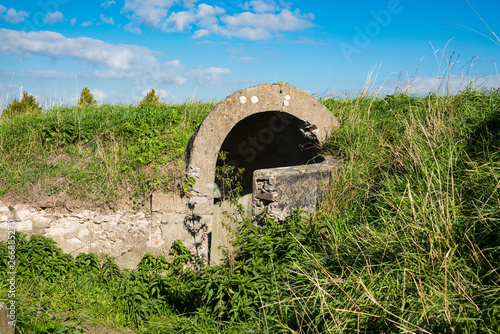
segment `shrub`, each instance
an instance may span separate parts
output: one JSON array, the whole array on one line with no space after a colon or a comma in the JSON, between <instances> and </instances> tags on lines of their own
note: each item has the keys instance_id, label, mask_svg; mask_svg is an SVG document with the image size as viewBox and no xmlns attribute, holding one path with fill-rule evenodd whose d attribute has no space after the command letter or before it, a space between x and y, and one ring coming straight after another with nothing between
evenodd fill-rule
<instances>
[{"instance_id":1,"label":"shrub","mask_svg":"<svg viewBox=\"0 0 500 334\"><path fill-rule=\"evenodd\" d=\"M156 93L154 89L151 90L151 91L147 93L145 97L141 100L140 105L156 105L160 104L159 99L159 97Z\"/></svg>"},{"instance_id":2,"label":"shrub","mask_svg":"<svg viewBox=\"0 0 500 334\"><path fill-rule=\"evenodd\" d=\"M2 113L2 117L12 117L24 114L33 113L37 113L42 111L42 108L33 96L24 91L23 96L21 100L14 99L6 108Z\"/></svg>"},{"instance_id":3,"label":"shrub","mask_svg":"<svg viewBox=\"0 0 500 334\"><path fill-rule=\"evenodd\" d=\"M94 98L90 91L87 87L86 87L82 89L80 97L78 101L78 106L93 106L97 105L97 101Z\"/></svg>"}]
</instances>

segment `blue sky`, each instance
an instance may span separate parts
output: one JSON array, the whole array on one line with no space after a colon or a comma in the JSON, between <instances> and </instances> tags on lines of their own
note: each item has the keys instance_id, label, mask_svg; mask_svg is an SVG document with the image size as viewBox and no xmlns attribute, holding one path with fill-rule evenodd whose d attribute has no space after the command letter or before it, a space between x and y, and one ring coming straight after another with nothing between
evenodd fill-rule
<instances>
[{"instance_id":1,"label":"blue sky","mask_svg":"<svg viewBox=\"0 0 500 334\"><path fill-rule=\"evenodd\" d=\"M244 2L233 0L116 0L80 1L72 0L8 1L2 0L0 6L0 105L17 96L21 88L33 95L45 105L56 103L74 104L82 88L88 86L100 103L135 103L153 87L166 102L221 99L239 89L263 83L282 81L319 96L334 95L356 95L368 85L372 93L389 94L396 88L420 95L439 90L446 76L449 89L456 91L471 79L476 85L499 88L500 80L496 63L500 61L500 42L493 33L500 34L500 0L482 0L428 1L424 0L344 1L305 1L257 0Z\"/></svg>"}]
</instances>

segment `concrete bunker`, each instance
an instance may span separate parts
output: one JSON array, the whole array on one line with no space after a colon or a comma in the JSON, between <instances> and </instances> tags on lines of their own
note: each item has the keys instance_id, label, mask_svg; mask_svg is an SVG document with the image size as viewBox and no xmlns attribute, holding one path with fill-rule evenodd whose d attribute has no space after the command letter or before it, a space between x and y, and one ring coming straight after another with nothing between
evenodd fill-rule
<instances>
[{"instance_id":1,"label":"concrete bunker","mask_svg":"<svg viewBox=\"0 0 500 334\"><path fill-rule=\"evenodd\" d=\"M268 207L277 219L283 219L291 208L313 209L322 191L328 184L332 175L340 166L338 161L320 156L319 147L338 123L330 111L310 95L292 86L281 84L263 84L238 91L225 98L207 115L191 138L187 151L187 174L195 180L193 188L189 195L188 214L185 220L185 225L195 240L196 254L216 263L222 258L217 246L225 244L223 230L217 202L217 181L215 175L216 165L223 163L218 157L221 150L228 153L225 163L245 169L242 180L243 192L241 202L244 206L247 216L256 217L264 207ZM307 188L299 185L307 181Z\"/></svg>"},{"instance_id":2,"label":"concrete bunker","mask_svg":"<svg viewBox=\"0 0 500 334\"><path fill-rule=\"evenodd\" d=\"M196 259L204 258L211 263L218 263L222 258L217 246L226 244L222 213L226 202L214 199L215 172L218 154L222 150L228 152L228 162L247 169L243 179L244 191L240 200L244 205L248 217L256 218L265 207L275 219L282 220L296 207L312 212L323 189L328 185L332 174L339 166L339 162L319 155L318 147L338 123L331 112L308 94L292 86L276 84L265 84L240 90L222 100L206 117L191 138L187 150L187 172L195 181L193 188L186 196L182 197L175 193L153 192L149 208L143 211L129 210L110 212L100 212L79 208L55 214L26 203L9 204L0 202L0 238L6 240L10 223L15 222L16 230L29 235L42 235L52 238L63 251L70 254L102 252L114 257L118 265L123 268L135 268L144 255L149 252L155 255L166 254L175 240L181 240L190 250Z\"/></svg>"}]
</instances>

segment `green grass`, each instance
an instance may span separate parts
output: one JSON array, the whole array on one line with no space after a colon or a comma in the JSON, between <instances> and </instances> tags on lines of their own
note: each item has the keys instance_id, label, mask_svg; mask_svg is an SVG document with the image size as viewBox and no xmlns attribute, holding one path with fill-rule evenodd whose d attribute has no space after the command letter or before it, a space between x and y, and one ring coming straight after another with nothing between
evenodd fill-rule
<instances>
[{"instance_id":1,"label":"green grass","mask_svg":"<svg viewBox=\"0 0 500 334\"><path fill-rule=\"evenodd\" d=\"M11 118L3 118L0 122L0 196L7 193L34 200L55 194L63 193L87 203L103 206L116 203L124 194L129 194L140 203L155 190L175 191L182 188L184 166L182 160L188 140L205 115L214 107L213 103L192 102L178 105L132 106L66 107L53 109L45 113L28 115Z\"/></svg>"},{"instance_id":2,"label":"green grass","mask_svg":"<svg viewBox=\"0 0 500 334\"><path fill-rule=\"evenodd\" d=\"M455 95L415 97L402 94L383 98L326 99L322 101L339 120L340 127L333 132L323 150L344 160L344 169L336 178L312 219L303 219L298 211L281 225L269 218L258 228L247 222L241 222L235 246L238 250L233 261L195 271L181 268L187 259L180 245L168 261L145 256L138 270L120 270L108 259L84 255L75 258L63 254L48 240L41 237L19 238L17 276L19 328L23 333L69 332L71 326L81 328L86 324L125 328L140 333L497 333L500 329L500 92L467 90ZM40 144L24 138L24 143L1 148L20 166L36 163L22 160ZM0 290L2 301L7 298L6 245L2 244ZM172 159L182 157L187 131L186 136L166 149ZM106 133L114 133L118 147L131 138L119 133L124 126L109 126ZM142 170L133 165L131 156L117 149L130 170ZM95 153L82 154L82 160L97 161ZM11 177L21 177L13 167L9 167ZM27 129L9 143L21 141ZM84 147L89 144L78 143L66 147ZM197 122L184 122L194 130ZM52 176L67 168L61 165ZM124 175L120 179L135 184ZM77 156L68 153L78 165Z\"/></svg>"}]
</instances>

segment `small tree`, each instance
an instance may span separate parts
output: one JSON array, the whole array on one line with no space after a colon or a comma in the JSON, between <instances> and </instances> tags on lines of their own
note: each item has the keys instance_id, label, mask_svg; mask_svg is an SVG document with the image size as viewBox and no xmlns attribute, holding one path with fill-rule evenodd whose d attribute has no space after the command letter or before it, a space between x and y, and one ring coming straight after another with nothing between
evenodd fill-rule
<instances>
[{"instance_id":1,"label":"small tree","mask_svg":"<svg viewBox=\"0 0 500 334\"><path fill-rule=\"evenodd\" d=\"M97 102L94 98L90 91L87 87L86 87L82 89L80 97L78 101L78 106L83 106L81 107L88 106L92 106L97 105Z\"/></svg>"},{"instance_id":2,"label":"small tree","mask_svg":"<svg viewBox=\"0 0 500 334\"><path fill-rule=\"evenodd\" d=\"M23 114L34 113L42 112L42 108L33 96L28 94L27 92L23 91L23 96L21 100L14 98L12 102L3 110L2 117L11 117Z\"/></svg>"},{"instance_id":3,"label":"small tree","mask_svg":"<svg viewBox=\"0 0 500 334\"><path fill-rule=\"evenodd\" d=\"M140 103L140 105L157 105L161 102L159 102L159 97L156 93L154 89L151 90L151 91L146 94L146 95Z\"/></svg>"}]
</instances>

